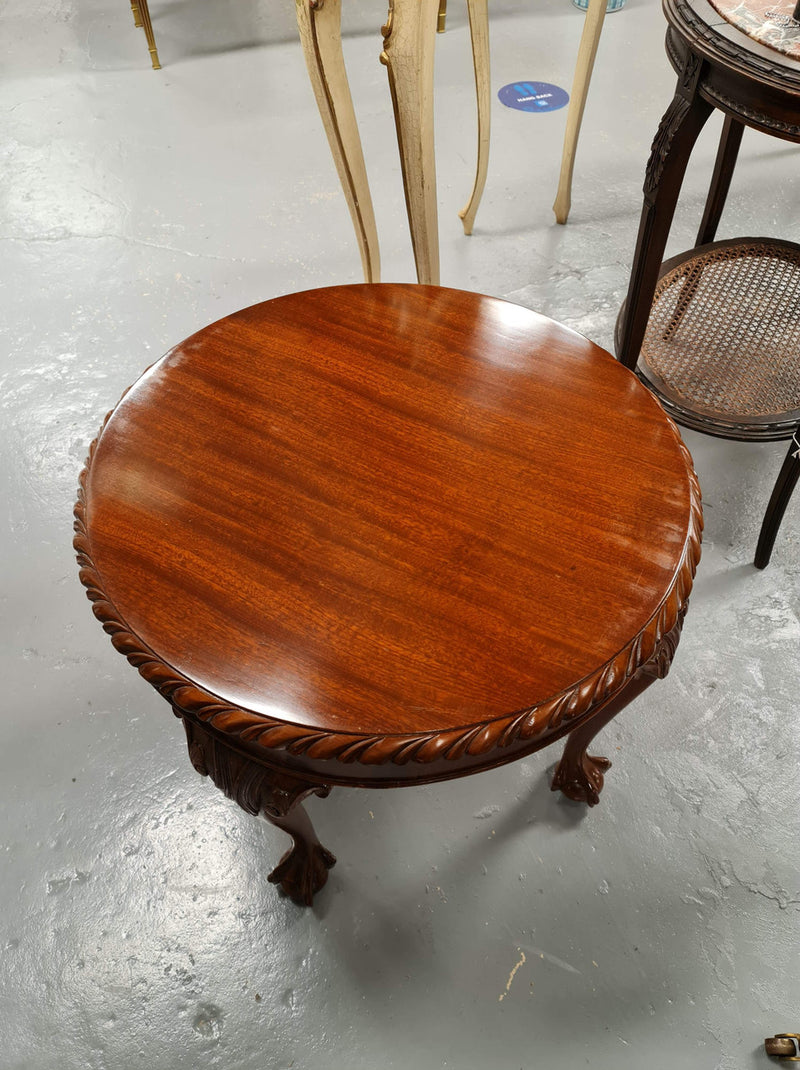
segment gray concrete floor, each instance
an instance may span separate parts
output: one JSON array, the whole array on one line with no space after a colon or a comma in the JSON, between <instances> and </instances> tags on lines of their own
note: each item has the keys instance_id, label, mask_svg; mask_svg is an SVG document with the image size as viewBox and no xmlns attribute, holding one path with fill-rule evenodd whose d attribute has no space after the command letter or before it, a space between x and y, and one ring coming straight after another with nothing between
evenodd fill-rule
<instances>
[{"instance_id":1,"label":"gray concrete floor","mask_svg":"<svg viewBox=\"0 0 800 1070\"><path fill-rule=\"evenodd\" d=\"M190 768L181 731L164 702L117 656L91 616L70 549L71 510L79 468L102 417L147 363L201 325L248 304L294 290L359 280L359 259L293 31L292 7L245 0L152 0L164 70L155 74L123 0L6 0L3 17L1 359L2 629L0 1016L4 1068L299 1068L449 1067L752 1068L767 1066L760 1041L775 1031L800 1029L797 724L800 548L797 498L790 508L769 570L758 574L751 564L758 528L785 446L734 444L687 433L704 489L707 523L704 556L674 671L603 733L603 751L615 759L601 805L590 813L549 793L554 750L479 777L412 791L339 792L310 806L320 834L340 858L326 889L310 912L279 898L264 876L285 847L281 834L241 812ZM564 321L608 347L628 278L649 144L674 82L662 48L664 21L655 0L631 0L606 23L579 153L570 224L557 228L551 214L565 114L527 115L495 105L490 177L473 238L464 239L456 213L468 194L474 149L473 98L464 12L451 3L450 31L437 43L437 131L443 282L511 298ZM377 63L382 4L346 4L347 53L379 220L386 280L414 279L384 70ZM493 7L493 85L528 77L568 86L582 18L567 0L499 1ZM798 149L750 132L719 235L798 235ZM692 243L720 124L716 117L696 150L669 250Z\"/></svg>"}]
</instances>

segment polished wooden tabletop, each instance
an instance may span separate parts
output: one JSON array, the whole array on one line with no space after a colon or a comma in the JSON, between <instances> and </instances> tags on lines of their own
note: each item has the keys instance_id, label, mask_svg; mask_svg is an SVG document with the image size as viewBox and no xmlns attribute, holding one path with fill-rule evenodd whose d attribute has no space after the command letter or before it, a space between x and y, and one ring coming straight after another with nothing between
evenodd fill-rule
<instances>
[{"instance_id":1,"label":"polished wooden tabletop","mask_svg":"<svg viewBox=\"0 0 800 1070\"><path fill-rule=\"evenodd\" d=\"M260 718L322 732L395 736L483 725L545 701L582 681L592 682L627 649L636 658L636 643L670 598L679 609L688 594L699 544L699 500L691 463L674 426L633 375L587 339L529 310L497 299L436 287L367 285L322 289L275 299L230 316L194 335L162 358L127 393L100 434L85 477L76 542L97 612L123 651L166 693L170 672L228 710L244 710L256 726Z\"/></svg>"}]
</instances>

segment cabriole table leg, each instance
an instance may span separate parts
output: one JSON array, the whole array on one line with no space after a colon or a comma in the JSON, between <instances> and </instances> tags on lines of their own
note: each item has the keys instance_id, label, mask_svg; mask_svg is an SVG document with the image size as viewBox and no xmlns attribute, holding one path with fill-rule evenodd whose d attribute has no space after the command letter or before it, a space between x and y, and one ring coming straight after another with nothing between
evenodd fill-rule
<instances>
[{"instance_id":1,"label":"cabriole table leg","mask_svg":"<svg viewBox=\"0 0 800 1070\"><path fill-rule=\"evenodd\" d=\"M186 732L190 759L197 772L210 778L225 794L251 815L262 815L292 838L293 844L269 876L269 882L280 885L286 895L299 905L311 906L314 895L327 883L328 871L336 862L335 856L320 843L309 818L301 804L302 800L313 794L325 798L331 791L330 785L308 783L292 775L262 764L223 743L190 717L176 709L176 715L182 718Z\"/></svg>"},{"instance_id":2,"label":"cabriole table leg","mask_svg":"<svg viewBox=\"0 0 800 1070\"><path fill-rule=\"evenodd\" d=\"M588 754L587 749L594 738L617 714L648 688L654 680L666 678L679 640L687 603L683 608L674 627L661 638L648 661L635 673L621 691L598 709L593 715L570 732L562 757L556 769L550 790L559 790L570 799L593 806L597 804L604 782L604 774L612 765L607 758Z\"/></svg>"}]
</instances>

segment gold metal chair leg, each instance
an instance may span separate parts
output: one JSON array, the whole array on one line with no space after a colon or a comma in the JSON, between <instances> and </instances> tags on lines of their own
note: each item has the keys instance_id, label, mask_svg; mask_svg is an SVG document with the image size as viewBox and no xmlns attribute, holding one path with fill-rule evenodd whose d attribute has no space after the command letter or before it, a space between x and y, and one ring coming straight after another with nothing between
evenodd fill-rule
<instances>
[{"instance_id":1,"label":"gold metal chair leg","mask_svg":"<svg viewBox=\"0 0 800 1070\"><path fill-rule=\"evenodd\" d=\"M148 0L134 0L138 5L141 18L141 23L145 33L153 69L161 69L161 66L156 46L148 5Z\"/></svg>"},{"instance_id":2,"label":"gold metal chair leg","mask_svg":"<svg viewBox=\"0 0 800 1070\"><path fill-rule=\"evenodd\" d=\"M131 10L133 15L134 21L134 26L141 28L142 26L141 16L138 5L137 0L130 0Z\"/></svg>"},{"instance_id":3,"label":"gold metal chair leg","mask_svg":"<svg viewBox=\"0 0 800 1070\"><path fill-rule=\"evenodd\" d=\"M445 33L446 22L447 0L439 0L439 6L437 18L437 33Z\"/></svg>"}]
</instances>

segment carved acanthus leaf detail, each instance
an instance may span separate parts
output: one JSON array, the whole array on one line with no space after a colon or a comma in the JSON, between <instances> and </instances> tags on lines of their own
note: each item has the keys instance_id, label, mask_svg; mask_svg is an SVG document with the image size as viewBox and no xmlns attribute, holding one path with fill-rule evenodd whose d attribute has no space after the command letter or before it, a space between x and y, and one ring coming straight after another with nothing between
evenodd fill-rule
<instances>
[{"instance_id":1,"label":"carved acanthus leaf detail","mask_svg":"<svg viewBox=\"0 0 800 1070\"><path fill-rule=\"evenodd\" d=\"M640 672L655 679L664 679L668 674L679 642L688 602L683 607L673 628L661 638L651 659L642 666Z\"/></svg>"},{"instance_id":2,"label":"carved acanthus leaf detail","mask_svg":"<svg viewBox=\"0 0 800 1070\"><path fill-rule=\"evenodd\" d=\"M683 92L689 96L694 92L696 82L700 72L700 68L702 61L699 55L690 52L680 78L680 87Z\"/></svg>"},{"instance_id":3,"label":"carved acanthus leaf detail","mask_svg":"<svg viewBox=\"0 0 800 1070\"><path fill-rule=\"evenodd\" d=\"M676 95L671 102L660 123L653 141L649 158L646 167L644 186L645 196L650 196L655 192L659 185L667 158L675 135L690 108L690 103L684 96Z\"/></svg>"},{"instance_id":4,"label":"carved acanthus leaf detail","mask_svg":"<svg viewBox=\"0 0 800 1070\"><path fill-rule=\"evenodd\" d=\"M289 814L300 801L312 794L325 798L331 791L330 785L314 785L263 765L219 741L189 718L183 717L190 759L197 772L208 776L222 792L248 813L255 816L261 814L269 818L281 818Z\"/></svg>"}]
</instances>

